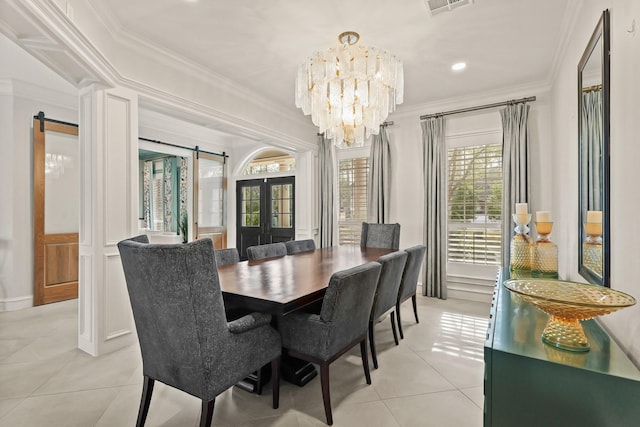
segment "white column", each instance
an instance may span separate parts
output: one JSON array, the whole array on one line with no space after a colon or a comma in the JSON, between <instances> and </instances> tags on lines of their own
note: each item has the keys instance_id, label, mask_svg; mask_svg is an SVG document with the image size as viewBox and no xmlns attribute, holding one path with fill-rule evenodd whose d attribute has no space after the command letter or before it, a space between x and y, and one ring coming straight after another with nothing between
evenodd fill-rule
<instances>
[{"instance_id":1,"label":"white column","mask_svg":"<svg viewBox=\"0 0 640 427\"><path fill-rule=\"evenodd\" d=\"M79 349L95 356L121 348L135 342L134 325L117 244L121 240L134 235L137 231L138 111L137 93L121 88L105 89L94 84L81 90L79 96L79 132L81 167L79 250Z\"/></svg>"},{"instance_id":2,"label":"white column","mask_svg":"<svg viewBox=\"0 0 640 427\"><path fill-rule=\"evenodd\" d=\"M295 209L295 239L307 239L311 238L316 239L318 230L316 213L317 209L316 182L316 161L317 153L313 151L307 151L296 154L296 177L295 190L296 194Z\"/></svg>"}]
</instances>

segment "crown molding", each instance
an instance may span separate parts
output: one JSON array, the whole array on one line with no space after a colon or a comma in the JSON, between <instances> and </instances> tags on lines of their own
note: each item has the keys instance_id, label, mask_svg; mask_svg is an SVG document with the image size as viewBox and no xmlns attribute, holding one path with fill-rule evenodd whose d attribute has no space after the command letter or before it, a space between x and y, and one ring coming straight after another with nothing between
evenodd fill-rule
<instances>
[{"instance_id":1,"label":"crown molding","mask_svg":"<svg viewBox=\"0 0 640 427\"><path fill-rule=\"evenodd\" d=\"M213 71L207 67L175 52L164 48L127 30L113 15L109 8L105 7L105 2L96 0L87 0L88 5L94 10L94 15L113 40L121 45L133 49L138 55L150 57L154 61L175 69L183 74L197 76L213 83L213 86L230 89L235 95L252 104L257 105L281 116L289 121L294 120L306 126L311 122L303 116L294 114L298 109L284 107L280 104L275 103L270 99L262 96Z\"/></svg>"},{"instance_id":2,"label":"crown molding","mask_svg":"<svg viewBox=\"0 0 640 427\"><path fill-rule=\"evenodd\" d=\"M573 0L568 3L564 12L561 26L564 30L562 37L559 42L546 80L550 82L556 81L563 61L565 57L570 44L571 36L575 29L582 6L581 0Z\"/></svg>"},{"instance_id":3,"label":"crown molding","mask_svg":"<svg viewBox=\"0 0 640 427\"><path fill-rule=\"evenodd\" d=\"M212 73L208 70L191 63L179 72L198 75L201 81L208 83L213 90L229 90L241 101L281 118L302 133L304 128L309 128L309 141L288 134L237 116L232 115L210 106L170 93L123 75L97 47L80 30L52 0L7 0L11 5L42 37L30 35L24 38L22 46L44 63L79 88L92 84L98 84L110 87L124 87L135 91L154 109L158 108L173 115L179 110L197 117L195 122L214 129L221 127L224 132L246 136L269 144L284 145L300 150L316 150L315 135L316 131L311 122L296 114L298 111L284 109L280 106ZM75 78L72 73L60 67L48 54L52 52L65 54L73 63L84 71L82 78ZM184 58L169 54L156 54L153 58L176 68L176 63L185 62ZM141 45L134 38L124 40L127 46L136 46L140 50L160 52L159 48L148 43ZM9 34L14 36L19 32L3 23L0 28L8 28ZM99 25L106 25L102 20ZM117 34L110 32L115 38Z\"/></svg>"}]
</instances>

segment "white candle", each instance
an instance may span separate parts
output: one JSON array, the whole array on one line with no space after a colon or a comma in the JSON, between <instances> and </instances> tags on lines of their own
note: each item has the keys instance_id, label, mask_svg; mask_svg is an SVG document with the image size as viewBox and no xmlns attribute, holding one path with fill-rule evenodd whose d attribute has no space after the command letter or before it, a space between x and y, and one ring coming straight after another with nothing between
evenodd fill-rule
<instances>
[{"instance_id":1,"label":"white candle","mask_svg":"<svg viewBox=\"0 0 640 427\"><path fill-rule=\"evenodd\" d=\"M519 224L520 224L524 225L529 223L529 214L525 213L521 213L519 214L515 214L516 219L515 221Z\"/></svg>"},{"instance_id":2,"label":"white candle","mask_svg":"<svg viewBox=\"0 0 640 427\"><path fill-rule=\"evenodd\" d=\"M537 211L536 214L536 221L539 222L551 222L550 212L548 211Z\"/></svg>"},{"instance_id":3,"label":"white candle","mask_svg":"<svg viewBox=\"0 0 640 427\"><path fill-rule=\"evenodd\" d=\"M602 223L602 211L587 211L587 217L586 222L589 223Z\"/></svg>"},{"instance_id":4,"label":"white candle","mask_svg":"<svg viewBox=\"0 0 640 427\"><path fill-rule=\"evenodd\" d=\"M527 203L516 203L515 208L516 206L516 214L527 214L528 212L528 210Z\"/></svg>"}]
</instances>

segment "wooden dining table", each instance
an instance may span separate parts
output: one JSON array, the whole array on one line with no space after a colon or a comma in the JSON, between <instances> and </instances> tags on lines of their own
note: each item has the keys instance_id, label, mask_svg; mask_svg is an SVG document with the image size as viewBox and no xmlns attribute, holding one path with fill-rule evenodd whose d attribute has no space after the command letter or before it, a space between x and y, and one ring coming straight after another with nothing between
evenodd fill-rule
<instances>
[{"instance_id":1,"label":"wooden dining table","mask_svg":"<svg viewBox=\"0 0 640 427\"><path fill-rule=\"evenodd\" d=\"M274 315L274 325L276 328L279 318L315 302L322 300L332 275L336 272L377 260L381 256L393 252L391 249L369 248L352 245L317 249L312 251L266 259L245 261L218 267L218 273L225 303L228 308L247 312L254 311L268 313ZM300 386L305 384L318 374L313 365L283 355L282 364L282 375L284 379ZM253 375L237 385L248 391L260 393L264 381L258 375Z\"/></svg>"},{"instance_id":2,"label":"wooden dining table","mask_svg":"<svg viewBox=\"0 0 640 427\"><path fill-rule=\"evenodd\" d=\"M394 251L390 249L364 247L350 245L317 249L312 251L279 257L247 261L218 267L218 272L225 303L229 302L247 309L282 316L323 298L325 292L333 273L377 260L381 256Z\"/></svg>"}]
</instances>

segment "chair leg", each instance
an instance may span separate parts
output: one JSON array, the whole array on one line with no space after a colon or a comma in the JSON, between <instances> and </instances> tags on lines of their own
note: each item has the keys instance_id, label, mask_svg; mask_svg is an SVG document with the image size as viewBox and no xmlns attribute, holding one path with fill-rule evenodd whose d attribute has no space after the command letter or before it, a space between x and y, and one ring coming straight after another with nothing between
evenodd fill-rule
<instances>
[{"instance_id":1,"label":"chair leg","mask_svg":"<svg viewBox=\"0 0 640 427\"><path fill-rule=\"evenodd\" d=\"M139 409L138 417L136 425L138 427L143 427L145 423L149 408L155 380L147 376L144 376L143 381L143 387L141 399Z\"/></svg>"},{"instance_id":2,"label":"chair leg","mask_svg":"<svg viewBox=\"0 0 640 427\"><path fill-rule=\"evenodd\" d=\"M412 302L416 323L419 323L419 321L417 309L417 298L415 293L412 297Z\"/></svg>"},{"instance_id":3,"label":"chair leg","mask_svg":"<svg viewBox=\"0 0 640 427\"><path fill-rule=\"evenodd\" d=\"M259 395L263 394L262 393L262 384L263 380L262 375L262 367L261 367L254 373L256 377L256 382L255 393Z\"/></svg>"},{"instance_id":4,"label":"chair leg","mask_svg":"<svg viewBox=\"0 0 640 427\"><path fill-rule=\"evenodd\" d=\"M331 407L330 395L329 380L329 362L323 362L320 364L321 378L321 384L325 413L328 425L332 425L333 423Z\"/></svg>"},{"instance_id":5,"label":"chair leg","mask_svg":"<svg viewBox=\"0 0 640 427\"><path fill-rule=\"evenodd\" d=\"M272 377L272 389L273 405L273 409L278 409L279 405L280 378L280 373L281 357L279 356L271 361Z\"/></svg>"},{"instance_id":6,"label":"chair leg","mask_svg":"<svg viewBox=\"0 0 640 427\"><path fill-rule=\"evenodd\" d=\"M401 320L400 303L396 303L396 309L398 328L399 332L401 340L402 339L404 339Z\"/></svg>"},{"instance_id":7,"label":"chair leg","mask_svg":"<svg viewBox=\"0 0 640 427\"><path fill-rule=\"evenodd\" d=\"M367 384L371 385L371 380L368 359L366 342L366 338L360 342L361 355L363 366L364 371Z\"/></svg>"},{"instance_id":8,"label":"chair leg","mask_svg":"<svg viewBox=\"0 0 640 427\"><path fill-rule=\"evenodd\" d=\"M377 355L376 353L374 335L374 322L370 320L368 331L369 335L369 339L372 356L373 363L374 369L378 369Z\"/></svg>"},{"instance_id":9,"label":"chair leg","mask_svg":"<svg viewBox=\"0 0 640 427\"><path fill-rule=\"evenodd\" d=\"M396 331L395 320L395 313L393 312L392 311L390 316L391 324L391 325L395 343L396 346L399 345L398 336Z\"/></svg>"},{"instance_id":10,"label":"chair leg","mask_svg":"<svg viewBox=\"0 0 640 427\"><path fill-rule=\"evenodd\" d=\"M213 415L214 409L215 398L209 401L202 400L202 407L201 414L200 427L210 427L212 422Z\"/></svg>"}]
</instances>

